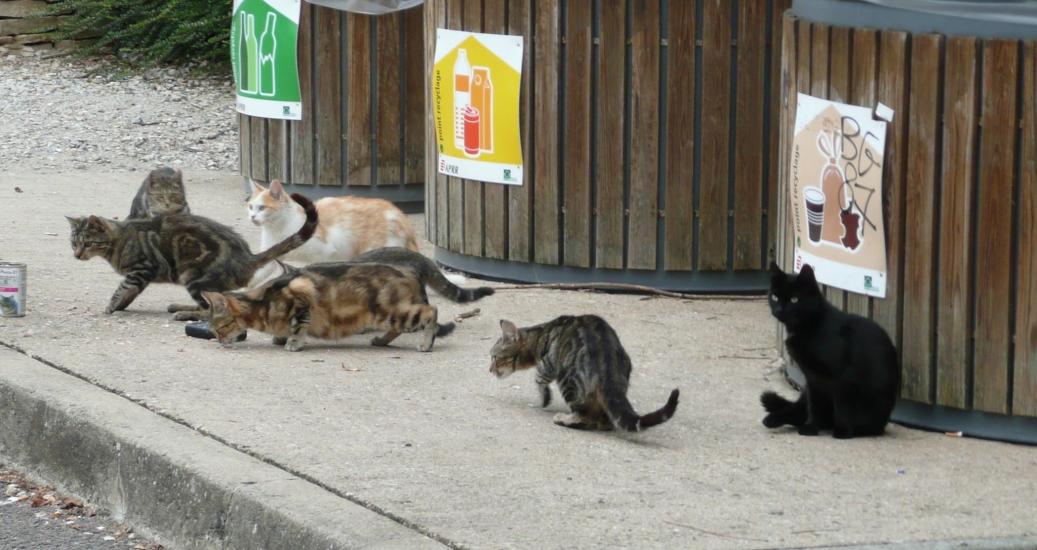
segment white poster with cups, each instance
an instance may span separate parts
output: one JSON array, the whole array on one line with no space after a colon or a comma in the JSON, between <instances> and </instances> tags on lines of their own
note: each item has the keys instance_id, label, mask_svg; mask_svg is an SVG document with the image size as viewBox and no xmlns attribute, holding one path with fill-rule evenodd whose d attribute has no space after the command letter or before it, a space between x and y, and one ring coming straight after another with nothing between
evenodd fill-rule
<instances>
[{"instance_id":1,"label":"white poster with cups","mask_svg":"<svg viewBox=\"0 0 1037 550\"><path fill-rule=\"evenodd\" d=\"M873 117L871 108L843 104L798 93L794 136L790 162L790 183L791 219L795 234L794 268L798 272L804 264L812 265L819 283L875 297L885 297L887 264L883 221L882 180L887 122Z\"/></svg>"}]
</instances>

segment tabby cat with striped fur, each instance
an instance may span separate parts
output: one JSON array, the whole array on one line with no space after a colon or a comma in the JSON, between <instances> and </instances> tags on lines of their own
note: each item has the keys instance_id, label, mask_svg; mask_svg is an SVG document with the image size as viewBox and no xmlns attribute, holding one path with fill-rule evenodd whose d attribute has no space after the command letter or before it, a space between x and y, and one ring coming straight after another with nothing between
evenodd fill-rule
<instances>
[{"instance_id":1,"label":"tabby cat with striped fur","mask_svg":"<svg viewBox=\"0 0 1037 550\"><path fill-rule=\"evenodd\" d=\"M536 382L540 392L542 407L548 407L552 398L550 383L556 382L572 413L555 415L554 423L568 428L606 430L614 427L629 431L639 431L663 423L672 417L678 404L679 390L674 388L663 408L645 415L638 415L626 397L631 370L631 362L612 327L603 319L594 315L562 316L545 323L521 329L505 319L499 322L504 335L492 347L490 372L502 379L520 370L536 367Z\"/></svg>"},{"instance_id":2,"label":"tabby cat with striped fur","mask_svg":"<svg viewBox=\"0 0 1037 550\"><path fill-rule=\"evenodd\" d=\"M182 171L164 166L151 171L139 188L132 202L130 214L126 219L144 219L163 214L189 214L190 210L187 203Z\"/></svg>"},{"instance_id":3,"label":"tabby cat with striped fur","mask_svg":"<svg viewBox=\"0 0 1037 550\"><path fill-rule=\"evenodd\" d=\"M124 279L113 295L105 311L109 313L125 309L150 283L172 283L184 286L198 305L186 306L171 305L168 310L188 313L209 307L200 294L204 291L224 291L244 287L258 268L302 244L312 235L317 223L317 214L310 200L299 194L294 199L305 207L308 220L296 234L260 254L253 254L245 240L231 228L204 217L188 214L164 214L144 219L117 221L91 215L77 218L67 217L71 226L71 244L76 258L85 261L96 256L104 258Z\"/></svg>"},{"instance_id":4,"label":"tabby cat with striped fur","mask_svg":"<svg viewBox=\"0 0 1037 550\"><path fill-rule=\"evenodd\" d=\"M219 293L207 292L202 295L210 304L210 323L221 344L227 345L237 340L246 330L251 329L273 335L275 345L283 345L287 351L301 351L308 337L336 340L358 333L367 328L386 330L385 334L371 340L373 346L387 346L402 333L422 331L423 335L418 351L430 352L437 337L449 335L454 330L454 323L437 324L438 310L429 303L423 284L414 274L385 265L342 263L311 264L303 269L291 271L258 287L245 291Z\"/></svg>"}]
</instances>

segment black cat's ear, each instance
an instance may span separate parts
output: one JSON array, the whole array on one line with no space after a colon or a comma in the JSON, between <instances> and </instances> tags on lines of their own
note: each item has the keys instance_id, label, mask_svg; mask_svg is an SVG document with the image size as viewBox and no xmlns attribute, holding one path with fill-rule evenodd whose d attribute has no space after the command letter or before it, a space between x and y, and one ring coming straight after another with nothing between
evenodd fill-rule
<instances>
[{"instance_id":1,"label":"black cat's ear","mask_svg":"<svg viewBox=\"0 0 1037 550\"><path fill-rule=\"evenodd\" d=\"M517 326L513 323L509 321L501 319L500 322L500 326L502 330L504 337L508 340L518 340L518 330Z\"/></svg>"},{"instance_id":2,"label":"black cat's ear","mask_svg":"<svg viewBox=\"0 0 1037 550\"><path fill-rule=\"evenodd\" d=\"M804 264L797 277L797 282L810 287L816 287L817 285L815 274L813 268L808 264Z\"/></svg>"},{"instance_id":3,"label":"black cat's ear","mask_svg":"<svg viewBox=\"0 0 1037 550\"><path fill-rule=\"evenodd\" d=\"M771 274L776 276L779 275L784 275L784 273L778 265L774 261L770 261L769 270Z\"/></svg>"}]
</instances>

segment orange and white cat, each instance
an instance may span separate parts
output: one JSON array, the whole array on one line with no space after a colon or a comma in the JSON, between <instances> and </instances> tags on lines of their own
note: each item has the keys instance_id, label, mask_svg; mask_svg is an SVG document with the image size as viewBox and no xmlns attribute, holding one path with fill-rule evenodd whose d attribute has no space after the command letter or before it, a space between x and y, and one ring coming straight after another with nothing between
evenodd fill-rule
<instances>
[{"instance_id":1,"label":"orange and white cat","mask_svg":"<svg viewBox=\"0 0 1037 550\"><path fill-rule=\"evenodd\" d=\"M348 261L367 251L384 247L401 247L417 251L419 246L408 217L395 205L384 199L344 196L323 198L314 202L318 215L318 226L312 237L303 245L280 258L288 262L304 264L323 262ZM268 189L252 180L251 184L252 192L247 204L250 220L261 228L260 249L264 250L296 232L305 220L305 212L288 194L279 180L273 180ZM252 283L258 283L275 274L267 270L256 275Z\"/></svg>"}]
</instances>

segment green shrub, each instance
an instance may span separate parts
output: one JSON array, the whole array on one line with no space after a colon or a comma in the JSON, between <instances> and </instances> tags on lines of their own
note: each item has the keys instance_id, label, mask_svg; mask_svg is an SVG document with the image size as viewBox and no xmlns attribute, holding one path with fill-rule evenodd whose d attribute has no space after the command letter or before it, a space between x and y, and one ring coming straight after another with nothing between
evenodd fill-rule
<instances>
[{"instance_id":1,"label":"green shrub","mask_svg":"<svg viewBox=\"0 0 1037 550\"><path fill-rule=\"evenodd\" d=\"M229 66L229 38L232 4L231 0L60 0L51 6L52 13L72 13L57 31L58 39L81 36L97 37L85 47L85 53L115 53L125 60L144 65L167 64L199 64L203 62L224 69Z\"/></svg>"}]
</instances>

